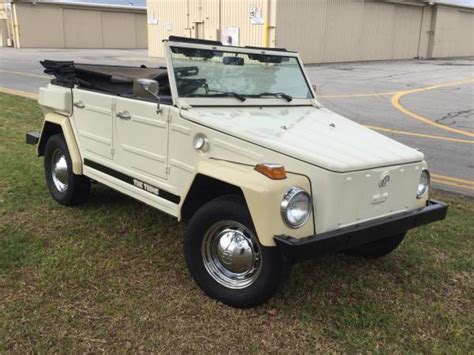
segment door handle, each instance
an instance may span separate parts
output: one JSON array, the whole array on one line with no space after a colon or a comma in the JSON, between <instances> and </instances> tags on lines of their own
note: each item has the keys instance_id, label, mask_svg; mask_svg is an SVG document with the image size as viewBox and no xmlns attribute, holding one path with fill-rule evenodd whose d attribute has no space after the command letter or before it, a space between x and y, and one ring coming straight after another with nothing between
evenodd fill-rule
<instances>
[{"instance_id":1,"label":"door handle","mask_svg":"<svg viewBox=\"0 0 474 355\"><path fill-rule=\"evenodd\" d=\"M127 111L123 111L119 112L115 115L121 119L127 120L131 119L131 116L129 112Z\"/></svg>"},{"instance_id":2,"label":"door handle","mask_svg":"<svg viewBox=\"0 0 474 355\"><path fill-rule=\"evenodd\" d=\"M73 105L78 108L81 109L85 108L85 104L81 101L76 101L78 102L74 102Z\"/></svg>"}]
</instances>

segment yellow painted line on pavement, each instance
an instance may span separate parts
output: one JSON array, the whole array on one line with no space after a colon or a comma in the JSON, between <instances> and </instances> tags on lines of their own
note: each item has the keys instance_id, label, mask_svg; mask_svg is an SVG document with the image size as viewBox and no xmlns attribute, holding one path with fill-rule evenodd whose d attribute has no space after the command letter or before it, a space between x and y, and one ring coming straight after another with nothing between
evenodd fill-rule
<instances>
[{"instance_id":1,"label":"yellow painted line on pavement","mask_svg":"<svg viewBox=\"0 0 474 355\"><path fill-rule=\"evenodd\" d=\"M327 95L317 95L317 98L344 98L359 97L363 97L382 96L387 96L394 95L398 93L398 91L394 91L396 92L392 92L372 93L345 94Z\"/></svg>"},{"instance_id":2,"label":"yellow painted line on pavement","mask_svg":"<svg viewBox=\"0 0 474 355\"><path fill-rule=\"evenodd\" d=\"M432 180L433 182L444 185L456 187L463 189L472 190L474 190L474 181L454 177L446 176L434 173L431 174Z\"/></svg>"},{"instance_id":3,"label":"yellow painted line on pavement","mask_svg":"<svg viewBox=\"0 0 474 355\"><path fill-rule=\"evenodd\" d=\"M425 138L440 140L448 141L453 142L469 144L474 144L474 140L470 140L457 138L446 137L426 134L406 131L399 130L395 129L391 129L383 127L369 125L365 125L365 127L375 130L383 132L388 132L403 135Z\"/></svg>"},{"instance_id":4,"label":"yellow painted line on pavement","mask_svg":"<svg viewBox=\"0 0 474 355\"><path fill-rule=\"evenodd\" d=\"M432 173L431 176L435 179L444 180L448 180L453 182L458 183L465 185L469 185L474 186L474 181L472 180L468 180L452 177Z\"/></svg>"},{"instance_id":5,"label":"yellow painted line on pavement","mask_svg":"<svg viewBox=\"0 0 474 355\"><path fill-rule=\"evenodd\" d=\"M391 102L394 107L398 110L406 115L418 120L424 123L447 131L459 134L470 137L474 137L474 133L470 132L464 130L451 127L435 122L432 120L409 110L400 104L400 99L403 97L410 94L418 93L441 88L458 85L472 83L474 82L474 79L453 82L435 85L430 86L406 91L401 91L397 93L392 97Z\"/></svg>"},{"instance_id":6,"label":"yellow painted line on pavement","mask_svg":"<svg viewBox=\"0 0 474 355\"><path fill-rule=\"evenodd\" d=\"M400 99L407 95L452 86L464 84L473 83L474 79L469 79L467 80L457 81L434 85L420 88L402 91L385 92L377 93L359 93L351 94L329 95L318 95L318 98L342 98L363 97L386 96L393 95L391 101L392 105L399 111L411 117L430 125L455 133L471 137L474 137L474 132L470 132L465 130L455 128L444 125L409 110L400 104Z\"/></svg>"},{"instance_id":7,"label":"yellow painted line on pavement","mask_svg":"<svg viewBox=\"0 0 474 355\"><path fill-rule=\"evenodd\" d=\"M4 73L16 75L26 76L39 78L44 79L51 79L51 77L49 76L36 74L23 72L6 70L0 69L0 73Z\"/></svg>"},{"instance_id":8,"label":"yellow painted line on pavement","mask_svg":"<svg viewBox=\"0 0 474 355\"><path fill-rule=\"evenodd\" d=\"M442 180L433 178L432 181L439 184L444 185L456 187L462 189L470 190L474 191L474 186L465 185L459 184L458 183L447 180Z\"/></svg>"},{"instance_id":9,"label":"yellow painted line on pavement","mask_svg":"<svg viewBox=\"0 0 474 355\"><path fill-rule=\"evenodd\" d=\"M12 89L8 88L0 87L0 92L3 93L19 96L35 100L39 99L38 98L38 94L33 93L29 92Z\"/></svg>"}]
</instances>

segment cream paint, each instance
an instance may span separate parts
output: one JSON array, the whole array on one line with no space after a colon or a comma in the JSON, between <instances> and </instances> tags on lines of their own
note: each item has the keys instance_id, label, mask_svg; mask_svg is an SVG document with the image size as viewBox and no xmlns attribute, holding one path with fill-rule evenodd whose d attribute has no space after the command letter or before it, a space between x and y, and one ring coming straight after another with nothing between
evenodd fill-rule
<instances>
[{"instance_id":1,"label":"cream paint","mask_svg":"<svg viewBox=\"0 0 474 355\"><path fill-rule=\"evenodd\" d=\"M422 169L426 167L425 161L408 164L398 164L386 167L377 167L354 172L339 173L328 170L295 158L282 149L277 151L262 147L259 141L250 142L186 118L193 115L194 108L189 110L181 110L181 117L176 115L177 109L172 109L170 133L170 147L171 169L168 183L177 187L180 195L185 196L197 171L196 170L202 162L210 159L244 164L251 167L262 162L283 164L289 172L307 176L311 182L311 192L313 197L315 216L315 229L318 234L364 221L425 206L427 196L421 199L416 199L416 189ZM205 153L197 153L192 146L192 138L200 133L207 137L209 150ZM281 220L279 212L268 219L252 214L255 225L265 225L270 221ZM389 171L391 177L391 183L382 189L379 185L381 176ZM281 229L277 234L287 234L298 238L303 237L298 230ZM240 175L238 179L231 180L239 187L245 186L247 179ZM219 174L224 175L222 168L211 176L219 178ZM264 193L255 193L261 199L266 193L273 194L271 189ZM267 184L271 184L272 180L267 179ZM281 193L275 200L282 198ZM226 107L227 112L233 110Z\"/></svg>"},{"instance_id":2,"label":"cream paint","mask_svg":"<svg viewBox=\"0 0 474 355\"><path fill-rule=\"evenodd\" d=\"M319 109L309 106L302 107L234 108L194 108L183 113L186 118L200 122L248 141L258 142L258 144L332 171L341 172L370 169L380 166L386 166L409 163L423 160L423 154L383 135L371 130L326 109Z\"/></svg>"},{"instance_id":3,"label":"cream paint","mask_svg":"<svg viewBox=\"0 0 474 355\"><path fill-rule=\"evenodd\" d=\"M264 246L275 246L273 236L283 234L292 236L296 238L306 237L314 234L314 231L312 218L302 227L298 229L292 229L286 226L281 217L280 212L280 204L285 194L291 186L297 186L302 188L307 191L310 191L310 187L309 180L305 177L289 173L287 179L281 180L271 180L260 173L256 172L253 167L223 161L211 160L203 160L199 162L197 170L199 174L209 176L236 186L240 187L243 193L253 220L256 231L260 241Z\"/></svg>"},{"instance_id":4,"label":"cream paint","mask_svg":"<svg viewBox=\"0 0 474 355\"><path fill-rule=\"evenodd\" d=\"M341 173L330 171L292 156L290 151L283 149L273 150L263 147L260 140L253 138L253 142L230 135L213 127L204 119L206 125L198 119L195 113L204 109L180 110L174 107L169 107L169 115L170 119L168 164L170 173L166 178L154 178L138 173L107 159L96 156L95 161L180 196L182 203L178 206L173 206L159 197L145 195L142 191L88 168L83 171L88 176L165 212L180 218L182 205L196 175L200 174L213 177L237 186L242 189L248 205L259 237L264 245L274 245L273 235L284 234L299 238L328 231L364 221L425 206L426 198L416 199L415 195L421 169L427 165L423 162L408 164L396 164L389 167L366 169L362 171ZM293 185L297 185L312 193L315 225L311 222L296 230L288 228L283 222L279 210L281 200L287 189ZM273 181L254 171L252 166L263 162L282 163L289 172L289 178L282 181ZM76 147L75 167L80 160L75 139L71 144L72 129L68 118L54 113L48 113L46 120L57 122L65 129L69 147ZM198 134L202 134L207 138L209 150L205 153L197 151L193 148L193 139ZM387 188L379 188L380 177L387 172L391 174L392 180ZM300 111L314 109L311 107L294 107L290 109ZM231 118L231 122L238 126L237 118ZM370 131L358 125L358 129ZM232 108L226 108L227 112L232 112ZM141 114L147 116L145 108ZM121 143L115 139L114 144Z\"/></svg>"},{"instance_id":5,"label":"cream paint","mask_svg":"<svg viewBox=\"0 0 474 355\"><path fill-rule=\"evenodd\" d=\"M51 84L49 84L45 87L42 87L39 89L38 102L42 107L51 110L53 110L64 115L70 116L72 113L72 94L71 89Z\"/></svg>"},{"instance_id":6,"label":"cream paint","mask_svg":"<svg viewBox=\"0 0 474 355\"><path fill-rule=\"evenodd\" d=\"M163 118L159 115L149 102L136 100L128 106L127 101L111 95L73 88L74 102L83 100L82 110L74 108L74 115L70 118L48 111L52 109L67 111L66 100L71 91L50 85L43 91L46 97L51 90L52 98L42 100L48 106L45 120L59 123L63 127L68 145L73 152L75 170L81 161L80 152L93 161L180 197L181 201L178 205L89 167L84 167L84 174L126 194L180 219L183 204L195 178L199 174L211 177L239 187L243 192L259 237L263 245L274 246L273 236L282 234L301 238L425 206L428 196L416 199L416 190L422 169L426 167L422 153L351 121L328 110L314 107L311 99L305 100L305 107L279 99L252 99L258 107L245 107L246 102L235 105L233 98L222 98L225 107L191 107L187 100L177 99L173 73L170 67L170 80L175 103L180 102L179 107L162 105ZM123 135L117 134L119 128L117 114L118 99L124 102L120 109L130 111L132 118L127 123L147 123L164 134L161 145L140 146L140 141L132 142L141 156L151 158L150 165L158 157L163 166L159 172L145 171L131 160L126 164L120 161L118 148L127 143ZM281 199L291 186L298 186L311 193L313 201L313 218L300 229L291 229L284 224L280 210ZM272 180L255 171L254 165L265 162L283 164L288 172L288 179L278 181ZM204 151L195 149L192 142L197 135L205 137L207 143ZM151 141L157 137L150 129L140 131L141 139ZM380 181L388 173L391 178L389 184L381 188ZM269 102L278 103L279 107L266 106Z\"/></svg>"},{"instance_id":7,"label":"cream paint","mask_svg":"<svg viewBox=\"0 0 474 355\"><path fill-rule=\"evenodd\" d=\"M71 158L73 167L73 173L80 176L83 172L82 167L82 161L80 152L77 143L69 118L63 115L53 112L46 112L42 130L43 132L44 126L48 122L53 123L61 126L63 134L65 138Z\"/></svg>"}]
</instances>

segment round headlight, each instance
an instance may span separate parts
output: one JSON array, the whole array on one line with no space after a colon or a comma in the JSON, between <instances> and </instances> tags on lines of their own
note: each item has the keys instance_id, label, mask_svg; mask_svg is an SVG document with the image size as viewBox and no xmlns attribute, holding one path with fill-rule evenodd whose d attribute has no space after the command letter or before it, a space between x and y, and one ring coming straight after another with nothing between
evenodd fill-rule
<instances>
[{"instance_id":1,"label":"round headlight","mask_svg":"<svg viewBox=\"0 0 474 355\"><path fill-rule=\"evenodd\" d=\"M281 211L282 217L286 224L291 228L298 228L305 224L310 216L311 210L311 198L309 194L305 191L297 187L293 187L288 190L283 199L281 203Z\"/></svg>"},{"instance_id":2,"label":"round headlight","mask_svg":"<svg viewBox=\"0 0 474 355\"><path fill-rule=\"evenodd\" d=\"M417 189L417 195L416 193L417 198L422 198L427 192L429 188L430 184L430 175L428 171L429 170L423 169L421 175L419 183Z\"/></svg>"}]
</instances>

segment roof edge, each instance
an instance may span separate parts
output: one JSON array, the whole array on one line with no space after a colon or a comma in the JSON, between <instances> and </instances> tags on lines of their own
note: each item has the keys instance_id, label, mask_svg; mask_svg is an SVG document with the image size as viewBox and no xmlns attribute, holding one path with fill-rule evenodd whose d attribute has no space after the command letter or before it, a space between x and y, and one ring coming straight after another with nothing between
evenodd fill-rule
<instances>
[{"instance_id":1,"label":"roof edge","mask_svg":"<svg viewBox=\"0 0 474 355\"><path fill-rule=\"evenodd\" d=\"M73 7L82 7L99 8L115 10L125 10L143 12L147 12L147 7L140 6L120 5L111 4L95 3L84 2L62 1L58 1L36 0L7 0L3 2L16 3L30 3L36 5L55 5Z\"/></svg>"}]
</instances>

